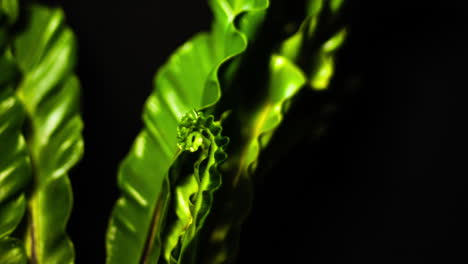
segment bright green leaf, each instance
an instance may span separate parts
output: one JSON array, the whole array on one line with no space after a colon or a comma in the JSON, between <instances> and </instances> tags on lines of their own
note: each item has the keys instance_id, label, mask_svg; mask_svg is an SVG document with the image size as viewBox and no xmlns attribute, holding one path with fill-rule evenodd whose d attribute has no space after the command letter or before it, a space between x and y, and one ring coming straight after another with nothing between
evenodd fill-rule
<instances>
[{"instance_id":1,"label":"bright green leaf","mask_svg":"<svg viewBox=\"0 0 468 264\"><path fill-rule=\"evenodd\" d=\"M270 78L267 87L250 87L250 89L260 91L254 102L247 107L242 106L244 98L234 103L237 112L232 127L240 126L233 148L228 151L229 158L222 168L223 178L228 179L223 185L220 196L221 200L214 209L214 216L209 220L211 225L205 236L204 253L203 263L219 264L233 261L237 252L242 223L249 212L252 201L252 182L255 177L255 172L260 153L266 147L283 118L283 113L287 111L288 106L293 98L298 92L306 84L316 90L327 89L334 70L334 56L336 51L343 43L346 31L331 32L331 37L324 41L315 37L318 30L328 26L332 17L321 15L335 3L319 0L311 0L307 2L306 16L296 33L280 43L271 43L272 47L279 46L279 53L271 56L268 74ZM247 80L255 79L255 72L249 72L243 77ZM237 72L226 72L230 77ZM243 85L251 85L248 81ZM258 69L259 73L264 70Z\"/></svg>"},{"instance_id":2,"label":"bright green leaf","mask_svg":"<svg viewBox=\"0 0 468 264\"><path fill-rule=\"evenodd\" d=\"M311 88L318 91L327 89L330 81L333 75L335 66L334 61L335 53L343 44L348 31L344 28L332 34L328 39L319 45L311 45L315 40L315 31L317 26L325 21L319 21L321 12L323 12L325 2L333 12L337 12L342 5L342 1L337 1L309 0L307 3L307 17L303 22L297 32L281 44L280 54L286 57L293 62L297 63L300 57L308 56L310 58L307 64L310 65L305 69L309 84ZM313 50L309 46L319 47Z\"/></svg>"},{"instance_id":3,"label":"bright green leaf","mask_svg":"<svg viewBox=\"0 0 468 264\"><path fill-rule=\"evenodd\" d=\"M169 210L174 214L172 222L167 224L167 231L163 241L162 249L164 254L162 260L158 263L197 263L196 254L198 235L212 206L214 191L218 189L221 184L221 175L218 169L219 165L225 160L227 155L224 149L229 140L221 135L221 123L213 121L213 116L204 117L203 112L192 111L183 117L178 128L178 145L182 152L173 167L171 185L172 192L174 197ZM194 167L185 173L180 173L179 167Z\"/></svg>"},{"instance_id":4,"label":"bright green leaf","mask_svg":"<svg viewBox=\"0 0 468 264\"><path fill-rule=\"evenodd\" d=\"M221 173L231 175L232 182L224 183L230 186L224 189L228 195L223 207L217 214L216 220L208 232L208 244L204 245L207 256L203 259L203 263L218 264L234 259L242 223L249 210L250 202L249 198L253 171L254 171L261 151L266 145L283 118L284 104L296 94L305 83L305 77L302 71L285 57L272 54L269 66L270 78L266 95L263 99L244 121L244 126L242 130L244 135L243 144L232 152L228 152L229 158L225 163Z\"/></svg>"},{"instance_id":5,"label":"bright green leaf","mask_svg":"<svg viewBox=\"0 0 468 264\"><path fill-rule=\"evenodd\" d=\"M75 42L73 34L65 25L63 12L56 8L49 8L33 5L30 9L30 15L29 22L26 27L15 40L13 54L24 76L17 90L18 95L25 107L31 128L26 135L27 142L34 167L34 181L32 191L28 198L29 219L25 236L28 256L33 263L71 263L75 260L73 247L65 231L72 204L72 197L71 186L67 174L71 167L81 158L83 151L83 143L81 132L83 126L79 113L79 95L80 85L72 71L75 64Z\"/></svg>"},{"instance_id":6,"label":"bright green leaf","mask_svg":"<svg viewBox=\"0 0 468 264\"><path fill-rule=\"evenodd\" d=\"M155 79L155 89L146 102L143 117L146 127L138 136L130 152L119 168L118 183L122 193L113 210L107 234L107 264L122 263L157 263L161 253L162 239L162 231L169 200L169 191L168 172L177 157L177 127L183 115L193 110L205 109L215 104L221 96L218 74L220 67L232 58L245 50L247 43L247 36L236 28L234 24L236 18L241 14L245 16L251 12L260 12L268 6L268 0L242 0L238 1L212 0L210 4L213 10L215 19L211 32L199 34L178 49L158 72ZM244 21L252 33L255 26Z\"/></svg>"},{"instance_id":7,"label":"bright green leaf","mask_svg":"<svg viewBox=\"0 0 468 264\"><path fill-rule=\"evenodd\" d=\"M16 228L25 215L26 203L24 192L31 178L31 166L26 144L22 134L22 129L24 118L24 110L21 104L16 97L12 88L15 84L18 77L18 70L9 56L3 54L0 58L0 263L24 263L24 259L21 254L24 250L23 245L16 240L9 237Z\"/></svg>"}]
</instances>

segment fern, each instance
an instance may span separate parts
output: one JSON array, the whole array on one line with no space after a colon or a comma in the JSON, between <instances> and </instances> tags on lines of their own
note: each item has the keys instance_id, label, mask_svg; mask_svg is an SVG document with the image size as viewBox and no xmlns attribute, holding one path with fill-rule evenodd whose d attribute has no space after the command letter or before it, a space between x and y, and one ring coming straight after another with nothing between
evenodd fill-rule
<instances>
[{"instance_id":1,"label":"fern","mask_svg":"<svg viewBox=\"0 0 468 264\"><path fill-rule=\"evenodd\" d=\"M31 164L25 140L21 130L24 122L25 112L21 104L15 94L13 88L17 85L19 77L19 71L12 59L10 54L5 49L8 45L10 37L9 28L14 21L16 16L15 2L0 1L0 96L0 151L1 155L0 166L0 263L27 263L27 258L24 246L18 237L13 234L26 212L26 202L25 193L28 182L31 180Z\"/></svg>"},{"instance_id":2,"label":"fern","mask_svg":"<svg viewBox=\"0 0 468 264\"><path fill-rule=\"evenodd\" d=\"M16 231L20 237L4 246L5 253L0 254L10 259L19 252L26 252L27 256L22 256L20 260L10 260L14 263L26 262L26 258L32 263L74 263L74 252L72 244L66 234L66 224L71 212L72 194L67 172L81 157L83 150L83 141L81 136L82 122L79 113L79 82L73 73L75 48L73 32L64 24L64 13L59 9L53 9L35 5L28 5L27 9L28 15L25 27L20 30L18 35L12 35L11 40L6 46L5 60L17 69L18 76L16 84L2 83L2 88L3 108L5 120L4 130L0 133L2 137L10 136L10 140L5 139L0 142L17 142L6 147L12 153L2 152L2 160L6 160L5 167L5 181L0 182L0 192L7 191L5 198L10 198L10 205L6 205L5 217L1 224L10 224L7 234ZM16 1L3 1L1 6L8 10L18 10ZM25 195L18 192L22 188L25 192L25 184L30 185ZM20 133L25 126L24 140ZM25 116L27 125L21 123ZM26 208L27 218L22 214ZM23 224L17 226L21 219ZM6 77L2 70L2 78ZM13 212L14 206L18 208Z\"/></svg>"},{"instance_id":3,"label":"fern","mask_svg":"<svg viewBox=\"0 0 468 264\"><path fill-rule=\"evenodd\" d=\"M346 38L346 30L340 23L339 16L344 0L310 0L291 3L263 0L208 0L214 16L211 30L196 35L176 50L155 76L154 89L146 101L142 115L144 126L118 170L118 186L121 193L111 213L106 238L107 264L155 263L234 263L237 253L242 225L250 210L258 164L263 151L269 144L287 144L274 140L274 135L301 90L310 89L317 93L327 89L333 76L335 54ZM83 153L82 122L79 111L80 83L73 71L76 58L75 37L65 22L63 10L27 3L21 9L16 0L0 0L0 163L0 263L73 263L75 254L72 243L65 232L72 205L72 192L68 172L80 159ZM290 17L288 5L298 6L302 17ZM17 22L18 16L26 19L23 24Z\"/></svg>"},{"instance_id":4,"label":"fern","mask_svg":"<svg viewBox=\"0 0 468 264\"><path fill-rule=\"evenodd\" d=\"M313 28L323 10L338 10L339 2L317 1L309 2L308 14L297 33L285 38L277 38L277 43L269 43L267 50L271 51L259 64L261 72L266 72L265 77L242 71L251 54L245 51L257 49L255 40L261 38L263 23L267 17L268 1L231 1L215 0L210 2L214 15L213 29L210 33L202 33L181 47L156 76L155 90L147 102L144 117L146 129L137 139L131 152L120 168L119 182L123 193L114 210L108 234L108 263L222 263L234 260L241 226L250 206L251 186L260 152L269 142L275 130L281 122L286 106L302 88L308 86L318 90L326 89L333 70L333 55L344 36L344 31L334 32L313 49L314 61L303 65L297 59L310 52L306 47L314 36ZM195 120L194 115L204 116L204 113L223 119L227 126L222 131L233 143L226 149L227 159L219 168L222 184L205 191L214 194L214 205L208 198L201 221L196 221L200 177L197 169L201 161L177 151L176 127L183 125L187 118ZM263 87L253 87L254 82L240 83L241 89L234 87L240 76L248 80L263 80ZM191 146L207 141L197 136L188 136ZM252 91L252 98L246 99L238 94L242 92L249 96L248 88ZM133 245L130 250L124 251L128 244ZM196 164L193 172L190 164ZM215 171L211 177L218 177ZM206 218L208 222L203 228Z\"/></svg>"}]
</instances>

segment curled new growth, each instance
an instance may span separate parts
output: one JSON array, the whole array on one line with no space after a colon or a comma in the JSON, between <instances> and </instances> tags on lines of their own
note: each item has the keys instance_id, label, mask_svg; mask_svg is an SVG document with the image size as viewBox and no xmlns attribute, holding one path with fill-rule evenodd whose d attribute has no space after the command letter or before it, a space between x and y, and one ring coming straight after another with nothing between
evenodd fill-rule
<instances>
[{"instance_id":1,"label":"curled new growth","mask_svg":"<svg viewBox=\"0 0 468 264\"><path fill-rule=\"evenodd\" d=\"M203 150L208 148L213 140L215 140L218 146L225 146L228 142L228 138L221 136L221 125L219 121L214 121L214 117L211 115L207 116L201 111L192 110L184 115L181 120L177 129L177 144L180 150L185 151L196 152L201 146Z\"/></svg>"}]
</instances>

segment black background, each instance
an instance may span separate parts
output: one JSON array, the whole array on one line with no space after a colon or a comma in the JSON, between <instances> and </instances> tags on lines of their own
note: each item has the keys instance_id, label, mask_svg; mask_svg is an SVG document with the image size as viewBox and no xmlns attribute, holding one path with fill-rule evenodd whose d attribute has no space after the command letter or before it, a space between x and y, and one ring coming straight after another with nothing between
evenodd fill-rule
<instances>
[{"instance_id":1,"label":"black background","mask_svg":"<svg viewBox=\"0 0 468 264\"><path fill-rule=\"evenodd\" d=\"M319 143L307 141L295 146L289 153L280 153L283 157L257 185L253 211L243 230L239 263L433 263L464 263L468 261L467 222L468 201L464 177L468 175L465 167L464 124L468 36L466 28L468 13L459 2L438 1L437 5L416 1L368 1L352 1L348 13L350 36L338 59L337 83L357 82L359 90L342 101ZM118 163L125 155L142 125L140 115L144 101L151 91L153 74L174 49L196 33L209 28L211 15L206 1L109 1L69 0L65 1L47 1L63 5L69 23L78 37L80 61L77 70L83 86L82 106L85 125L85 157L71 173L75 200L69 228L77 253L77 263L104 263L104 239L109 213L118 195L115 178ZM280 134L276 140L287 140L287 135Z\"/></svg>"}]
</instances>

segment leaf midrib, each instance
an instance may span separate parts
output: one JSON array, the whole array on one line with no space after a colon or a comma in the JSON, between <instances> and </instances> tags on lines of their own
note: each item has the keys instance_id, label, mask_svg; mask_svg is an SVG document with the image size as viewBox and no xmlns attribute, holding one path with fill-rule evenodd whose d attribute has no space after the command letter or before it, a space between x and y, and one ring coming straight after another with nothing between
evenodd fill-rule
<instances>
[{"instance_id":1,"label":"leaf midrib","mask_svg":"<svg viewBox=\"0 0 468 264\"><path fill-rule=\"evenodd\" d=\"M34 210L35 206L35 200L33 197L30 202L30 219L29 224L30 228L29 237L30 235L31 257L31 264L37 264L39 263L38 259L37 242L39 241L37 237L38 233L37 231L36 233L36 223Z\"/></svg>"},{"instance_id":2,"label":"leaf midrib","mask_svg":"<svg viewBox=\"0 0 468 264\"><path fill-rule=\"evenodd\" d=\"M153 248L157 230L156 231L158 225L161 218L161 211L163 207L164 200L162 198L162 194L160 194L157 200L150 225L150 231L146 240L144 247L142 256L139 262L139 263L143 264L147 264Z\"/></svg>"},{"instance_id":3,"label":"leaf midrib","mask_svg":"<svg viewBox=\"0 0 468 264\"><path fill-rule=\"evenodd\" d=\"M255 124L249 135L247 142L242 149L238 167L234 178L232 184L235 189L243 173L247 168L251 164L247 164L247 158L253 144L258 143L258 138L265 123L272 109L273 104L269 102L259 109L260 114L254 119L253 123Z\"/></svg>"}]
</instances>

